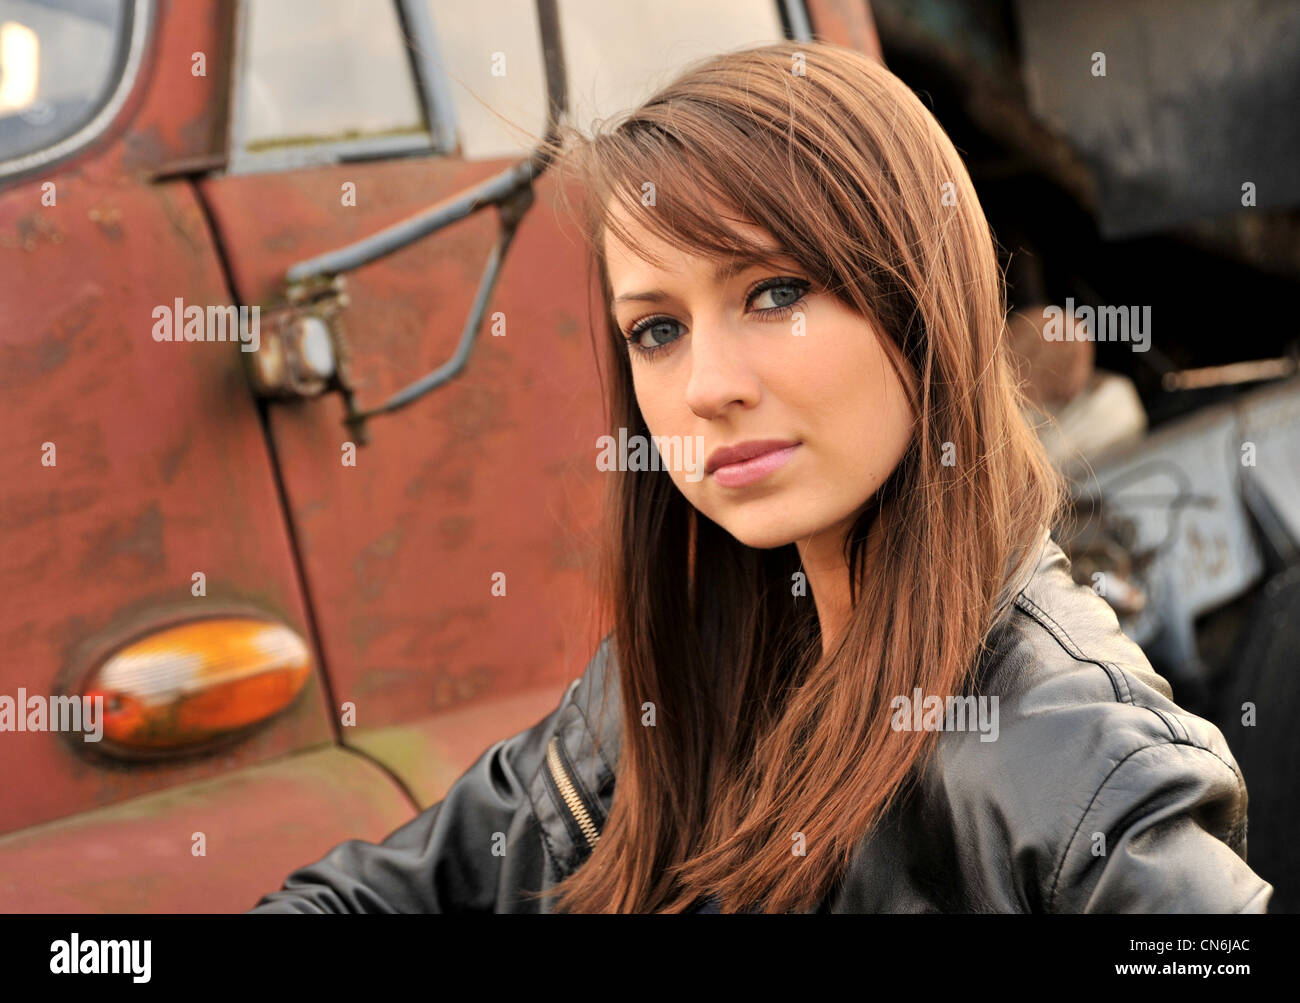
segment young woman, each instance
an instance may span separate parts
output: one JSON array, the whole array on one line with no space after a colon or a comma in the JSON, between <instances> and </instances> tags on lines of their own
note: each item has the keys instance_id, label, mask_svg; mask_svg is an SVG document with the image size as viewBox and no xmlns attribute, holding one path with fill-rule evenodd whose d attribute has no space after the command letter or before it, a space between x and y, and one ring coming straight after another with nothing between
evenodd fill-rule
<instances>
[{"instance_id":1,"label":"young woman","mask_svg":"<svg viewBox=\"0 0 1300 1003\"><path fill-rule=\"evenodd\" d=\"M1219 730L1181 708L1100 596L1073 583L1051 532L1062 490L1021 410L1004 336L1005 296L990 231L960 158L932 116L902 82L866 56L827 44L783 43L725 55L696 66L625 117L589 138L566 136L563 167L581 182L583 219L608 306L612 432L679 447L667 469L611 471L606 572L612 628L583 676L544 722L496 744L433 806L378 845L351 840L292 876L253 911L1264 911L1272 888L1245 864L1246 787Z\"/></svg>"}]
</instances>

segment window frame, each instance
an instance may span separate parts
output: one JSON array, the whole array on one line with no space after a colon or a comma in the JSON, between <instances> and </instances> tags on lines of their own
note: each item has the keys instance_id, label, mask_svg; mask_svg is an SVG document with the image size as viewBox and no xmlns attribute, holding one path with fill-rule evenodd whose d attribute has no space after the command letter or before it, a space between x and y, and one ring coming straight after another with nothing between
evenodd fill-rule
<instances>
[{"instance_id":1,"label":"window frame","mask_svg":"<svg viewBox=\"0 0 1300 1003\"><path fill-rule=\"evenodd\" d=\"M811 25L804 0L777 0L778 10L789 39L793 41L809 42L813 40Z\"/></svg>"},{"instance_id":2,"label":"window frame","mask_svg":"<svg viewBox=\"0 0 1300 1003\"><path fill-rule=\"evenodd\" d=\"M395 5L417 99L427 128L421 136L380 136L289 147L250 153L242 149L247 96L245 74L248 34L247 0L238 0L235 18L231 105L227 134L226 164L224 173L232 175L291 170L311 166L421 155L452 156L459 151L455 105L430 4L425 0L387 0ZM813 37L805 0L769 0L775 5L787 38L794 41L811 41Z\"/></svg>"},{"instance_id":3,"label":"window frame","mask_svg":"<svg viewBox=\"0 0 1300 1003\"><path fill-rule=\"evenodd\" d=\"M249 0L238 0L235 15L231 108L227 134L226 173L231 175L294 170L303 167L420 155L448 155L456 149L455 120L449 82L439 55L438 38L429 6L421 0L388 0L397 15L401 44L408 60L409 78L426 129L419 135L361 137L251 152L243 150L248 97L246 85L250 19L248 15Z\"/></svg>"}]
</instances>

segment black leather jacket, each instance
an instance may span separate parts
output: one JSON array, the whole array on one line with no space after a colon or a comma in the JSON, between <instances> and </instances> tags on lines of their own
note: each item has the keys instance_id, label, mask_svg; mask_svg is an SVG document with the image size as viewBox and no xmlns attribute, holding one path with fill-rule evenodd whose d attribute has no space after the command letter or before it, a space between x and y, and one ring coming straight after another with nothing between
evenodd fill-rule
<instances>
[{"instance_id":1,"label":"black leather jacket","mask_svg":"<svg viewBox=\"0 0 1300 1003\"><path fill-rule=\"evenodd\" d=\"M980 693L999 695L997 740L983 742L977 730L945 730L921 781L860 844L842 881L818 912L1265 912L1273 888L1246 864L1247 790L1241 773L1218 728L1176 706L1169 686L1121 629L1106 601L1071 580L1067 557L1047 537L1037 569L990 635L991 653L982 664ZM557 708L536 726L493 744L439 801L377 845L352 839L288 877L282 890L266 895L251 912L547 912L549 905L520 897L521 890L548 887L582 864L594 846L612 802L619 735L617 675L607 639ZM592 745L597 728L603 737L599 754ZM601 686L610 688L601 714Z\"/></svg>"}]
</instances>

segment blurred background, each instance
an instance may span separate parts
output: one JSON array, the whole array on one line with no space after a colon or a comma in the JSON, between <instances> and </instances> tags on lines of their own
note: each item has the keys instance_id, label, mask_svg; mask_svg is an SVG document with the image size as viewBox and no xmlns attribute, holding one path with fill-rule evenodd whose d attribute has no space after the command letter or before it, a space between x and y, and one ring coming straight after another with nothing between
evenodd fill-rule
<instances>
[{"instance_id":1,"label":"blurred background","mask_svg":"<svg viewBox=\"0 0 1300 1003\"><path fill-rule=\"evenodd\" d=\"M1008 334L1033 406L1027 414L1072 486L1071 512L1056 530L1080 583L1099 591L1184 705L1223 729L1250 789L1249 864L1276 888L1272 911L1300 911L1297 786L1300 769L1300 328L1300 6L1283 0L1100 0L654 0L0 0L0 648L0 695L102 697L102 740L68 732L0 730L0 910L14 912L239 911L344 838L379 839L434 801L492 743L540 721L596 650L594 563L602 485L592 457L604 426L594 297L582 248L536 143L560 114L583 127L631 107L697 57L785 38L833 41L877 56L919 94L961 150L997 239L1009 291Z\"/></svg>"}]
</instances>

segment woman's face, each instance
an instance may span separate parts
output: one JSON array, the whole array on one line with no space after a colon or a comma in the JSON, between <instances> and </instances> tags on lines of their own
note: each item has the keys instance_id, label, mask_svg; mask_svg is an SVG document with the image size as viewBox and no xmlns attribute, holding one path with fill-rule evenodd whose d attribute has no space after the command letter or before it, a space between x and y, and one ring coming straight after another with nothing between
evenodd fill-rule
<instances>
[{"instance_id":1,"label":"woman's face","mask_svg":"<svg viewBox=\"0 0 1300 1003\"><path fill-rule=\"evenodd\" d=\"M605 250L615 318L629 345L636 398L651 435L702 446L696 471L669 463L670 477L692 505L749 547L770 548L820 537L838 548L859 511L895 468L910 442L914 413L877 332L866 319L828 293L812 288L806 272L786 255L774 266L741 262L730 276L718 267L728 263L691 255L662 241L615 209L637 244L665 262L662 269L644 261L607 231ZM733 220L732 228L776 251L777 244L763 228Z\"/></svg>"}]
</instances>

